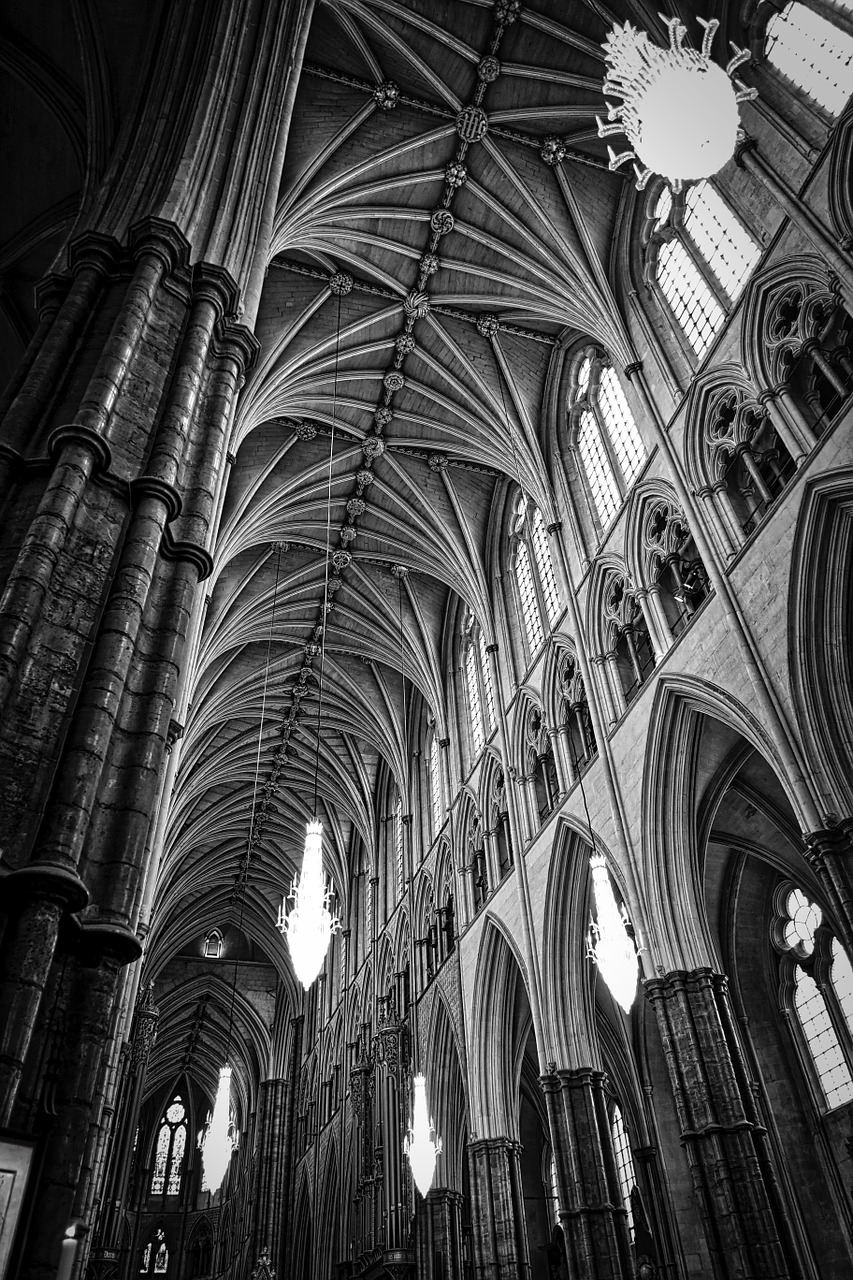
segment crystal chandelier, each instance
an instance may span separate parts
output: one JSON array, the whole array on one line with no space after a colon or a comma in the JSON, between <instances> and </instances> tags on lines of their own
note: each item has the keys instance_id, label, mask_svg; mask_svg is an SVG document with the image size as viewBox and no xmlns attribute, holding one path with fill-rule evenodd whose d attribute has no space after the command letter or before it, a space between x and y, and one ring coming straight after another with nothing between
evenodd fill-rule
<instances>
[{"instance_id":1,"label":"crystal chandelier","mask_svg":"<svg viewBox=\"0 0 853 1280\"><path fill-rule=\"evenodd\" d=\"M340 927L340 920L329 911L330 889L323 874L322 857L323 824L316 820L308 823L307 828L301 876L294 882L290 896L294 904L289 913L284 912L286 899L282 901L276 925L286 935L291 957L297 977L307 991L320 972L326 955L332 934Z\"/></svg>"},{"instance_id":2,"label":"crystal chandelier","mask_svg":"<svg viewBox=\"0 0 853 1280\"><path fill-rule=\"evenodd\" d=\"M758 92L731 78L735 70L750 58L749 52L732 45L733 55L725 69L710 60L710 51L719 21L696 19L705 29L700 52L683 45L687 27L677 18L666 19L670 44L668 50L651 43L646 33L627 24L613 28L603 45L607 70L603 93L623 99L621 106L608 102L607 124L597 116L599 138L624 133L632 146L618 155L608 146L611 171L633 159L638 189L642 190L654 173L665 177L677 193L686 182L707 178L718 172L731 157L741 136L738 104L756 97Z\"/></svg>"},{"instance_id":3,"label":"crystal chandelier","mask_svg":"<svg viewBox=\"0 0 853 1280\"><path fill-rule=\"evenodd\" d=\"M596 963L613 996L626 1012L630 1012L636 991L638 964L635 945L626 928L626 914L617 906L604 856L600 854L593 854L590 859L597 919L591 923L588 954Z\"/></svg>"},{"instance_id":4,"label":"crystal chandelier","mask_svg":"<svg viewBox=\"0 0 853 1280\"><path fill-rule=\"evenodd\" d=\"M434 1121L429 1117L426 1095L426 1082L423 1074L417 1074L413 1080L415 1093L412 1125L404 1141L404 1151L409 1160L414 1180L422 1196L426 1196L431 1186L435 1169L436 1157L442 1152L442 1140L435 1135Z\"/></svg>"},{"instance_id":5,"label":"crystal chandelier","mask_svg":"<svg viewBox=\"0 0 853 1280\"><path fill-rule=\"evenodd\" d=\"M215 1193L221 1185L228 1167L236 1141L235 1129L231 1117L230 1108L231 1066L220 1067L218 1088L212 1116L200 1142L202 1156L205 1186L211 1193Z\"/></svg>"}]
</instances>

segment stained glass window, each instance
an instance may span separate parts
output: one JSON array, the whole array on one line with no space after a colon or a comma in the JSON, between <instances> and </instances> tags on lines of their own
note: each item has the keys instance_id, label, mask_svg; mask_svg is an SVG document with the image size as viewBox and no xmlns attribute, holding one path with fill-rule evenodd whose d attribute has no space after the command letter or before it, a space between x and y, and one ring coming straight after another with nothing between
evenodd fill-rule
<instances>
[{"instance_id":1,"label":"stained glass window","mask_svg":"<svg viewBox=\"0 0 853 1280\"><path fill-rule=\"evenodd\" d=\"M788 3L783 10L770 18L766 28L765 53L768 61L799 88L834 116L840 113L848 101L853 83L853 37L802 3Z\"/></svg>"},{"instance_id":2,"label":"stained glass window","mask_svg":"<svg viewBox=\"0 0 853 1280\"><path fill-rule=\"evenodd\" d=\"M799 946L806 955L811 955L814 950L814 935L822 919L822 912L818 906L808 900L801 890L795 889L787 896L786 907L789 916L784 929L785 940L792 949Z\"/></svg>"},{"instance_id":3,"label":"stained glass window","mask_svg":"<svg viewBox=\"0 0 853 1280\"><path fill-rule=\"evenodd\" d=\"M153 1196L162 1195L165 1189L167 1195L179 1195L181 1187L182 1166L186 1143L186 1111L180 1096L176 1094L161 1120L155 1150L154 1166L149 1193Z\"/></svg>"},{"instance_id":4,"label":"stained glass window","mask_svg":"<svg viewBox=\"0 0 853 1280\"><path fill-rule=\"evenodd\" d=\"M152 1239L145 1246L142 1252L140 1267L140 1274L149 1275L165 1275L168 1271L169 1254L163 1230L159 1228Z\"/></svg>"}]
</instances>

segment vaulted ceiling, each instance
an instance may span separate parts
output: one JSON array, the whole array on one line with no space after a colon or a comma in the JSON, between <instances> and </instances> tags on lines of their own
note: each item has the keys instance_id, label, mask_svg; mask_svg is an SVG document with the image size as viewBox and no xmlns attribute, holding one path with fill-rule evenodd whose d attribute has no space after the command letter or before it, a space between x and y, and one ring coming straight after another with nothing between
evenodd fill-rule
<instances>
[{"instance_id":1,"label":"vaulted ceiling","mask_svg":"<svg viewBox=\"0 0 853 1280\"><path fill-rule=\"evenodd\" d=\"M609 7L594 0L496 0L320 0L315 9L288 140L268 273L256 328L263 349L241 397L232 444L233 461L216 546L160 876L149 962L156 971L209 927L235 921L272 960L286 985L294 981L273 914L299 863L305 821L316 805L327 830L326 859L343 907L360 846L372 856L378 839L377 789L389 775L399 779L413 746L413 725L430 716L446 735L450 629L469 606L491 638L490 571L507 488L519 481L550 519L555 514L548 476L544 398L562 343L577 333L597 338L622 364L634 358L620 309L615 247L632 193L628 176L610 172L594 116L602 111L603 40L613 20L628 18L663 39L657 6L631 0ZM23 315L25 288L47 265L79 202L89 169L70 143L98 116L92 85L122 84L117 6L101 15L102 40L87 38L85 17L94 7L77 0L72 6L82 58L68 54L71 36L40 55L65 95L54 126L65 134L54 201L41 196L42 231L14 258L19 228L6 227L7 322ZM32 18L21 4L7 64L32 53ZM234 891L248 849L251 854L245 902ZM317 651L325 622L325 661ZM683 14L692 35L696 12Z\"/></svg>"}]
</instances>

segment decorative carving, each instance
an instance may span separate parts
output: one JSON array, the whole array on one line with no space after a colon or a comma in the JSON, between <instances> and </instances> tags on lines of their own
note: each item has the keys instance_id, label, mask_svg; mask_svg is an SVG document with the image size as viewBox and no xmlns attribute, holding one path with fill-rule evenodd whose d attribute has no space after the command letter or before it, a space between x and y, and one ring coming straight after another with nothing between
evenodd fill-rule
<instances>
[{"instance_id":1,"label":"decorative carving","mask_svg":"<svg viewBox=\"0 0 853 1280\"><path fill-rule=\"evenodd\" d=\"M489 338L493 337L498 332L499 326L499 322L497 316L491 313L485 313L478 317L476 326L479 333L483 336Z\"/></svg>"},{"instance_id":2,"label":"decorative carving","mask_svg":"<svg viewBox=\"0 0 853 1280\"><path fill-rule=\"evenodd\" d=\"M251 1280L276 1280L276 1273L271 1264L271 1258L268 1246L265 1246L262 1250L255 1266L251 1272Z\"/></svg>"},{"instance_id":3,"label":"decorative carving","mask_svg":"<svg viewBox=\"0 0 853 1280\"><path fill-rule=\"evenodd\" d=\"M340 540L343 546L348 546L357 537L357 530L351 525L349 524L342 527L340 531Z\"/></svg>"},{"instance_id":4,"label":"decorative carving","mask_svg":"<svg viewBox=\"0 0 853 1280\"><path fill-rule=\"evenodd\" d=\"M555 135L550 135L543 140L541 147L541 153L543 161L550 166L557 166L565 157L567 149L565 144L561 138Z\"/></svg>"},{"instance_id":5,"label":"decorative carving","mask_svg":"<svg viewBox=\"0 0 853 1280\"><path fill-rule=\"evenodd\" d=\"M404 302L404 310L406 315L411 319L423 319L428 315L430 308L430 303L428 295L424 291L412 290L407 296Z\"/></svg>"},{"instance_id":6,"label":"decorative carving","mask_svg":"<svg viewBox=\"0 0 853 1280\"><path fill-rule=\"evenodd\" d=\"M402 389L405 384L405 379L403 374L398 370L390 370L384 375L383 382L385 387L389 392L394 393Z\"/></svg>"},{"instance_id":7,"label":"decorative carving","mask_svg":"<svg viewBox=\"0 0 853 1280\"><path fill-rule=\"evenodd\" d=\"M397 337L395 341L395 347L398 357L402 358L413 352L416 346L416 341L412 333L406 332Z\"/></svg>"},{"instance_id":8,"label":"decorative carving","mask_svg":"<svg viewBox=\"0 0 853 1280\"><path fill-rule=\"evenodd\" d=\"M348 551L339 549L332 553L332 564L335 570L339 573L347 569L351 563L352 557Z\"/></svg>"},{"instance_id":9,"label":"decorative carving","mask_svg":"<svg viewBox=\"0 0 853 1280\"><path fill-rule=\"evenodd\" d=\"M455 123L457 133L464 141L471 143L480 141L485 135L488 129L488 120L485 112L479 107L469 105L461 110L457 115Z\"/></svg>"},{"instance_id":10,"label":"decorative carving","mask_svg":"<svg viewBox=\"0 0 853 1280\"><path fill-rule=\"evenodd\" d=\"M388 425L393 420L393 410L390 406L384 405L377 408L374 413L374 421L378 430Z\"/></svg>"},{"instance_id":11,"label":"decorative carving","mask_svg":"<svg viewBox=\"0 0 853 1280\"><path fill-rule=\"evenodd\" d=\"M487 84L495 81L501 73L501 65L498 59L492 56L487 56L482 59L478 65L477 71L478 77L482 82Z\"/></svg>"},{"instance_id":12,"label":"decorative carving","mask_svg":"<svg viewBox=\"0 0 853 1280\"><path fill-rule=\"evenodd\" d=\"M443 208L439 208L434 211L430 220L431 229L437 236L443 236L448 234L453 231L455 223L452 213L448 210Z\"/></svg>"},{"instance_id":13,"label":"decorative carving","mask_svg":"<svg viewBox=\"0 0 853 1280\"><path fill-rule=\"evenodd\" d=\"M316 424L308 420L296 422L294 430L297 438L303 441L309 441L313 439L317 436L317 428Z\"/></svg>"},{"instance_id":14,"label":"decorative carving","mask_svg":"<svg viewBox=\"0 0 853 1280\"><path fill-rule=\"evenodd\" d=\"M349 273L340 271L331 276L329 283L329 287L332 294L339 297L345 296L351 292L354 283L353 278Z\"/></svg>"},{"instance_id":15,"label":"decorative carving","mask_svg":"<svg viewBox=\"0 0 853 1280\"><path fill-rule=\"evenodd\" d=\"M372 461L384 454L386 446L384 440L377 436L366 437L362 444L362 450L365 458Z\"/></svg>"},{"instance_id":16,"label":"decorative carving","mask_svg":"<svg viewBox=\"0 0 853 1280\"><path fill-rule=\"evenodd\" d=\"M364 514L366 510L366 503L359 497L348 500L346 508L349 516L354 519Z\"/></svg>"},{"instance_id":17,"label":"decorative carving","mask_svg":"<svg viewBox=\"0 0 853 1280\"><path fill-rule=\"evenodd\" d=\"M373 97L379 109L386 111L394 110L400 101L400 88L396 83L390 80L386 80L377 85L373 92Z\"/></svg>"},{"instance_id":18,"label":"decorative carving","mask_svg":"<svg viewBox=\"0 0 853 1280\"><path fill-rule=\"evenodd\" d=\"M448 187L455 190L464 185L467 180L468 175L466 166L454 160L447 166L445 172L445 181Z\"/></svg>"},{"instance_id":19,"label":"decorative carving","mask_svg":"<svg viewBox=\"0 0 853 1280\"><path fill-rule=\"evenodd\" d=\"M421 272L428 277L436 273L440 268L440 260L437 254L427 253L422 256L420 263Z\"/></svg>"},{"instance_id":20,"label":"decorative carving","mask_svg":"<svg viewBox=\"0 0 853 1280\"><path fill-rule=\"evenodd\" d=\"M407 576L409 571L408 568L397 563L390 564L390 571L392 575L399 579L403 579Z\"/></svg>"},{"instance_id":21,"label":"decorative carving","mask_svg":"<svg viewBox=\"0 0 853 1280\"><path fill-rule=\"evenodd\" d=\"M363 468L356 473L357 492L360 494L372 484L375 478L373 472L367 469Z\"/></svg>"},{"instance_id":22,"label":"decorative carving","mask_svg":"<svg viewBox=\"0 0 853 1280\"><path fill-rule=\"evenodd\" d=\"M154 984L152 980L144 987L137 1004L130 1050L130 1068L134 1073L145 1067L156 1039L159 1016L159 1009L153 999Z\"/></svg>"},{"instance_id":23,"label":"decorative carving","mask_svg":"<svg viewBox=\"0 0 853 1280\"><path fill-rule=\"evenodd\" d=\"M447 468L448 462L447 454L437 452L429 453L427 461L429 466L432 471L437 472L443 471Z\"/></svg>"},{"instance_id":24,"label":"decorative carving","mask_svg":"<svg viewBox=\"0 0 853 1280\"><path fill-rule=\"evenodd\" d=\"M521 6L520 0L495 0L495 15L497 22L505 26L509 26L514 22L520 10Z\"/></svg>"}]
</instances>

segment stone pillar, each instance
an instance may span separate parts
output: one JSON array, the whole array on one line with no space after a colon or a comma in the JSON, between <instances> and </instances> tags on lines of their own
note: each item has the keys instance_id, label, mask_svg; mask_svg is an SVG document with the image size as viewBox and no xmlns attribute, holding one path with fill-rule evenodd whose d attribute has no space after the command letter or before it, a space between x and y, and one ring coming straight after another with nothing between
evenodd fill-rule
<instances>
[{"instance_id":1,"label":"stone pillar","mask_svg":"<svg viewBox=\"0 0 853 1280\"><path fill-rule=\"evenodd\" d=\"M291 1098L288 1081L282 1077L262 1081L259 1090L257 1131L259 1138L256 1166L254 1198L254 1220L252 1230L252 1256L258 1256L266 1250L272 1259L279 1259L283 1251L286 1204L282 1194L288 1158L287 1141Z\"/></svg>"},{"instance_id":2,"label":"stone pillar","mask_svg":"<svg viewBox=\"0 0 853 1280\"><path fill-rule=\"evenodd\" d=\"M686 1155L710 1251L720 1280L750 1277L759 1280L783 1280L800 1274L785 1226L785 1213L770 1161L766 1132L759 1117L735 1029L724 975L702 968L688 972L678 971L646 982L646 991L656 1013Z\"/></svg>"},{"instance_id":3,"label":"stone pillar","mask_svg":"<svg viewBox=\"0 0 853 1280\"><path fill-rule=\"evenodd\" d=\"M551 1072L539 1078L546 1100L556 1170L560 1220L570 1261L570 1274L577 1280L625 1280L633 1275L627 1213L622 1203L612 1145L605 1092L606 1073L587 1068Z\"/></svg>"},{"instance_id":4,"label":"stone pillar","mask_svg":"<svg viewBox=\"0 0 853 1280\"><path fill-rule=\"evenodd\" d=\"M471 1198L472 1235L475 1280L526 1280L530 1272L519 1158L520 1146L507 1138L473 1140L468 1146Z\"/></svg>"},{"instance_id":5,"label":"stone pillar","mask_svg":"<svg viewBox=\"0 0 853 1280\"><path fill-rule=\"evenodd\" d=\"M816 872L827 895L834 908L842 941L849 954L853 954L853 818L838 822L833 814L827 814L827 826L805 836L805 857Z\"/></svg>"},{"instance_id":6,"label":"stone pillar","mask_svg":"<svg viewBox=\"0 0 853 1280\"><path fill-rule=\"evenodd\" d=\"M431 1280L463 1280L463 1262L461 1213L463 1197L460 1193L443 1187L437 1187L430 1190L426 1198L418 1201L416 1229L416 1263L418 1276L427 1277Z\"/></svg>"}]
</instances>

